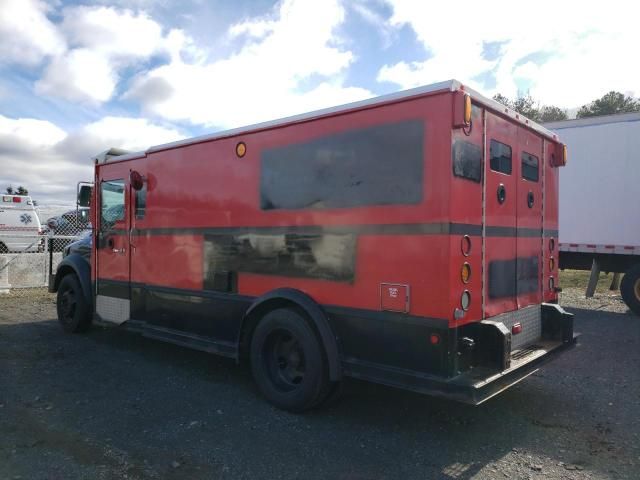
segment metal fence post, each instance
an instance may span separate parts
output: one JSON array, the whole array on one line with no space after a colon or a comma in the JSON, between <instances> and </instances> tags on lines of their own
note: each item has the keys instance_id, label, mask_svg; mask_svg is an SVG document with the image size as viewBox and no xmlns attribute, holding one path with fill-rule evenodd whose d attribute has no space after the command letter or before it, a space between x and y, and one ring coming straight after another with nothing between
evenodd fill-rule
<instances>
[{"instance_id":1,"label":"metal fence post","mask_svg":"<svg viewBox=\"0 0 640 480\"><path fill-rule=\"evenodd\" d=\"M9 263L6 255L0 255L0 294L9 294L11 286L9 283L9 278L8 274L9 272L8 263Z\"/></svg>"},{"instance_id":2,"label":"metal fence post","mask_svg":"<svg viewBox=\"0 0 640 480\"><path fill-rule=\"evenodd\" d=\"M51 231L48 231L46 239L44 243L43 258L44 258L43 265L43 283L45 286L48 285L48 273L49 269L48 267L49 255L48 255L51 236Z\"/></svg>"}]
</instances>

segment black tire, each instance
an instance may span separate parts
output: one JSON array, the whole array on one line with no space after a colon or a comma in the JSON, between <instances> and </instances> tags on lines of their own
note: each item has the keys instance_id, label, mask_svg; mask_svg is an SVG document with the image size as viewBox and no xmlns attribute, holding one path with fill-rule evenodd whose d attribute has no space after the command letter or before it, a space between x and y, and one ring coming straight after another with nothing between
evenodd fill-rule
<instances>
[{"instance_id":1,"label":"black tire","mask_svg":"<svg viewBox=\"0 0 640 480\"><path fill-rule=\"evenodd\" d=\"M292 309L284 308L271 311L264 316L258 324L251 339L250 357L253 376L261 392L269 402L281 409L298 413L317 406L326 398L331 386L328 377L328 369L322 344L306 317Z\"/></svg>"},{"instance_id":2,"label":"black tire","mask_svg":"<svg viewBox=\"0 0 640 480\"><path fill-rule=\"evenodd\" d=\"M632 312L640 316L640 264L636 264L627 271L622 279L620 286L621 297Z\"/></svg>"},{"instance_id":3,"label":"black tire","mask_svg":"<svg viewBox=\"0 0 640 480\"><path fill-rule=\"evenodd\" d=\"M57 292L57 311L58 319L64 331L68 333L79 333L87 331L91 325L91 318L89 306L85 298L76 275L72 274L68 274L62 279Z\"/></svg>"}]
</instances>

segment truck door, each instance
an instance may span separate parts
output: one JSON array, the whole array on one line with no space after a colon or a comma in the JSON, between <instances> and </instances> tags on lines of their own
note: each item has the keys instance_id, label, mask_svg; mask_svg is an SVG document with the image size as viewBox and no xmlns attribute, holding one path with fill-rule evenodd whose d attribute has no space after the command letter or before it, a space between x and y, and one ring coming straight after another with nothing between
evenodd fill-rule
<instances>
[{"instance_id":1,"label":"truck door","mask_svg":"<svg viewBox=\"0 0 640 480\"><path fill-rule=\"evenodd\" d=\"M518 172L514 179L517 184L516 200L518 233L516 250L517 254L517 291L518 307L541 303L542 299L541 284L542 224L542 184L541 165L543 142L541 137L525 128L519 127L518 132L517 155L514 155L514 172Z\"/></svg>"},{"instance_id":2,"label":"truck door","mask_svg":"<svg viewBox=\"0 0 640 480\"><path fill-rule=\"evenodd\" d=\"M517 256L517 224L516 219L517 205L517 170L514 159L517 152L518 126L491 113L486 111L486 132L485 173L484 177L485 185L484 224L485 231L484 260L484 318L489 317L505 312L515 310L517 306L516 260Z\"/></svg>"},{"instance_id":3,"label":"truck door","mask_svg":"<svg viewBox=\"0 0 640 480\"><path fill-rule=\"evenodd\" d=\"M130 217L130 202L129 169L122 164L108 166L108 173L102 177L99 183L97 219L96 264L96 313L104 321L120 324L130 319L130 247L129 243Z\"/></svg>"}]
</instances>

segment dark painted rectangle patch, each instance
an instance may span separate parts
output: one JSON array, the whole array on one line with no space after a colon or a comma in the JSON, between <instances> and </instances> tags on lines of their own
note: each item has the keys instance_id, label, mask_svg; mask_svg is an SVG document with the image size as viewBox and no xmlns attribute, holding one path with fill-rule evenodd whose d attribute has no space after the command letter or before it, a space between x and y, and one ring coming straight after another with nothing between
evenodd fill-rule
<instances>
[{"instance_id":1,"label":"dark painted rectangle patch","mask_svg":"<svg viewBox=\"0 0 640 480\"><path fill-rule=\"evenodd\" d=\"M538 271L539 267L539 260L537 256L519 257L515 259L503 260L494 260L489 263L489 298L500 298L513 297L517 294L521 294L534 292L538 289L539 285Z\"/></svg>"},{"instance_id":2,"label":"dark painted rectangle patch","mask_svg":"<svg viewBox=\"0 0 640 480\"><path fill-rule=\"evenodd\" d=\"M406 120L336 133L306 142L266 150L262 152L260 186L261 206L262 210L285 209L318 209L400 204L417 204L423 200L424 140L425 123L421 120Z\"/></svg>"},{"instance_id":3,"label":"dark painted rectangle patch","mask_svg":"<svg viewBox=\"0 0 640 480\"><path fill-rule=\"evenodd\" d=\"M117 298L124 299L130 299L130 284L125 281L108 280L104 279L98 279L97 282L98 295L100 295Z\"/></svg>"},{"instance_id":4,"label":"dark painted rectangle patch","mask_svg":"<svg viewBox=\"0 0 640 480\"><path fill-rule=\"evenodd\" d=\"M350 282L354 279L357 236L353 234L253 234L249 233L241 235L205 235L204 250L204 289L233 292L238 272L245 272L294 277L304 277L346 282Z\"/></svg>"}]
</instances>

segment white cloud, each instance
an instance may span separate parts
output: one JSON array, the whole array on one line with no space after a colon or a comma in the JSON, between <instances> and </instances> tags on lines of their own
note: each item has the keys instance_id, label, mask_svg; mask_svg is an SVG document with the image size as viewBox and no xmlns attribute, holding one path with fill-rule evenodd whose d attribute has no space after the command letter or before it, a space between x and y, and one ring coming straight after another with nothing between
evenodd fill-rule
<instances>
[{"instance_id":1,"label":"white cloud","mask_svg":"<svg viewBox=\"0 0 640 480\"><path fill-rule=\"evenodd\" d=\"M148 57L157 51L162 45L163 39L161 26L144 12L133 13L129 10L119 10L107 7L94 7L80 6L65 9L63 21L61 27L71 46L79 46L100 52L110 57L139 58Z\"/></svg>"},{"instance_id":2,"label":"white cloud","mask_svg":"<svg viewBox=\"0 0 640 480\"><path fill-rule=\"evenodd\" d=\"M24 65L35 65L41 62L45 57L62 53L65 49L64 39L47 17L49 9L46 3L38 0L0 0L0 63L16 63Z\"/></svg>"},{"instance_id":3,"label":"white cloud","mask_svg":"<svg viewBox=\"0 0 640 480\"><path fill-rule=\"evenodd\" d=\"M94 154L111 147L117 147L135 151L144 150L149 147L182 139L185 135L173 128L169 128L151 123L148 119L140 118L117 117L110 116L86 125L78 134L88 138L99 148Z\"/></svg>"},{"instance_id":4,"label":"white cloud","mask_svg":"<svg viewBox=\"0 0 640 480\"><path fill-rule=\"evenodd\" d=\"M60 142L66 138L66 132L52 123L47 121L29 118L12 119L0 114L0 147L1 151L20 150L27 146L27 150L41 150L46 149Z\"/></svg>"},{"instance_id":5,"label":"white cloud","mask_svg":"<svg viewBox=\"0 0 640 480\"><path fill-rule=\"evenodd\" d=\"M232 40L240 40L244 42L240 51L230 57L212 62L206 62L204 54L197 55L195 60L187 61L175 54L171 62L138 77L124 97L138 99L148 111L171 120L184 120L209 126L227 127L250 123L371 96L367 90L355 87L345 88L340 76L353 60L353 54L339 46L334 30L344 22L344 9L337 0L318 2L307 0L284 0L276 6L273 13L266 17L251 19L231 26L227 33ZM305 80L314 79L313 88L305 88Z\"/></svg>"},{"instance_id":6,"label":"white cloud","mask_svg":"<svg viewBox=\"0 0 640 480\"><path fill-rule=\"evenodd\" d=\"M64 55L53 59L46 69L43 78L37 82L35 87L38 94L54 96L64 98L70 101L81 101L99 103L109 101L116 87L118 77L107 57L89 49L79 48L70 51Z\"/></svg>"},{"instance_id":7,"label":"white cloud","mask_svg":"<svg viewBox=\"0 0 640 480\"><path fill-rule=\"evenodd\" d=\"M389 23L397 28L408 24L428 52L427 60L409 63L403 62L382 66L377 80L394 82L404 88L456 78L490 94L497 92L510 96L518 94L518 84L530 85L531 94L546 103L552 103L562 106L574 106L594 99L613 88L640 93L640 63L622 60L628 47L636 42L636 22L640 8L634 3L612 0L604 8L601 3L583 2L578 8L574 3L541 0L532 8L523 9L521 3L490 0L483 2L471 1L456 4L455 10L445 3L417 2L409 0L387 0L394 10ZM483 58L483 42L503 42L497 59L491 61ZM488 73L495 76L496 88L487 92L476 80L477 76ZM538 54L537 62L526 62L527 56Z\"/></svg>"},{"instance_id":8,"label":"white cloud","mask_svg":"<svg viewBox=\"0 0 640 480\"><path fill-rule=\"evenodd\" d=\"M165 37L160 24L153 20L144 12L135 13L129 10L121 10L111 7L97 7L80 6L63 9L64 18L59 28L68 42L70 49L63 54L56 56L46 68L43 76L36 84L36 91L41 94L60 97L70 101L100 104L110 100L116 92L122 69L129 67L138 68L142 62L156 54L163 53L169 54L184 44L184 39L174 32Z\"/></svg>"},{"instance_id":9,"label":"white cloud","mask_svg":"<svg viewBox=\"0 0 640 480\"><path fill-rule=\"evenodd\" d=\"M134 150L143 150L150 146L165 143L183 138L183 134L175 129L154 124L145 119L124 117L106 117L69 133L50 122L28 118L13 119L0 115L0 189L4 190L9 184L26 186L33 197L45 203L53 200L72 203L77 181L92 179L93 166L90 157L111 147L118 147Z\"/></svg>"}]
</instances>

